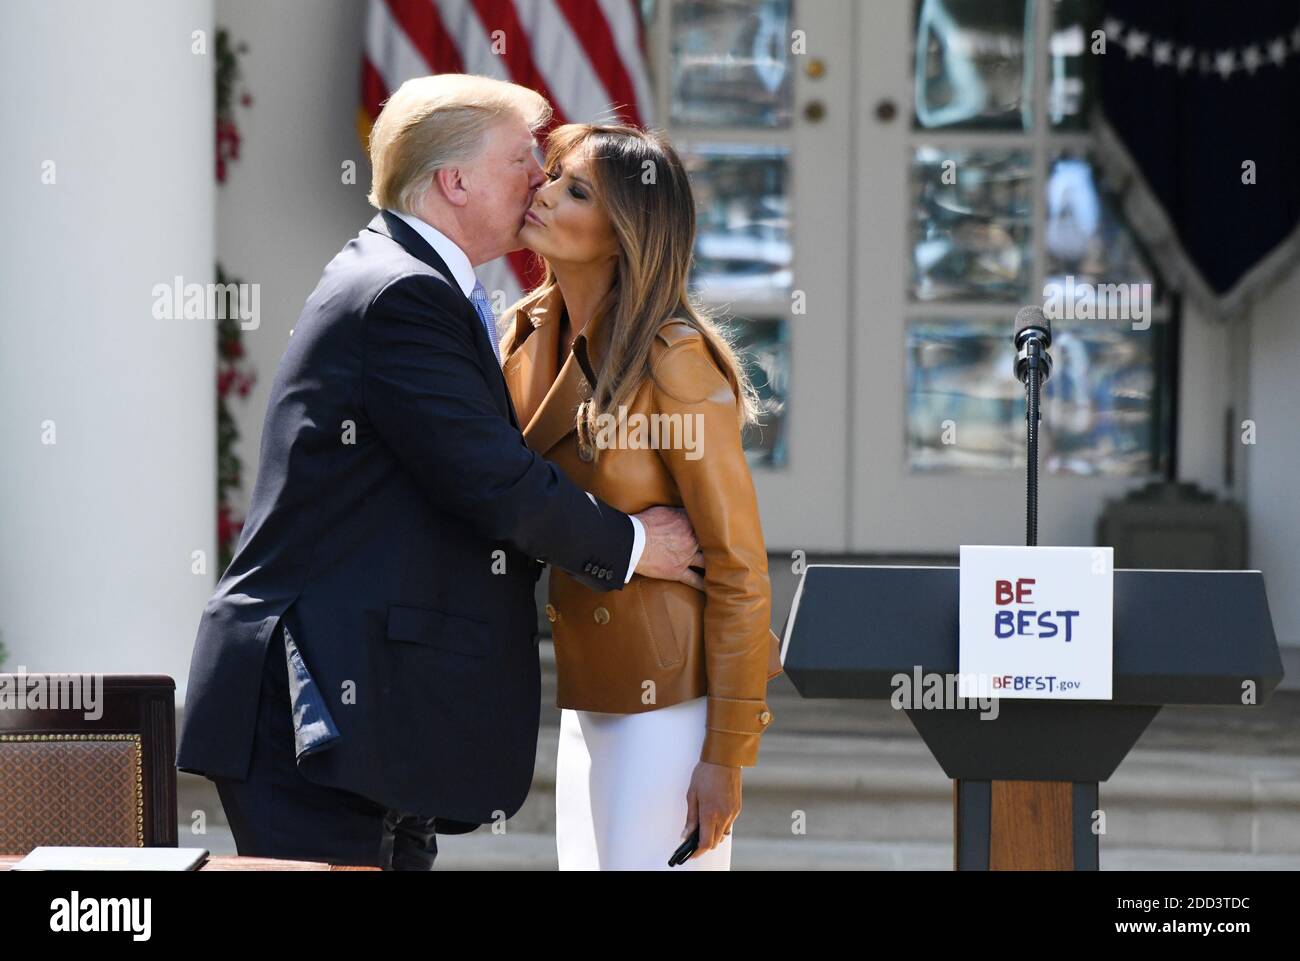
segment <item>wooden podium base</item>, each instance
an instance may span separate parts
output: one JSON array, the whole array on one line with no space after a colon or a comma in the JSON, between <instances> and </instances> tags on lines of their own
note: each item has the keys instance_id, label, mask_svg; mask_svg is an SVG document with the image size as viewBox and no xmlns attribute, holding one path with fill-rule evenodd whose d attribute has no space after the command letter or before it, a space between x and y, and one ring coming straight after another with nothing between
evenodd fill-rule
<instances>
[{"instance_id":1,"label":"wooden podium base","mask_svg":"<svg viewBox=\"0 0 1300 961\"><path fill-rule=\"evenodd\" d=\"M1093 813L1097 808L1098 782L954 779L954 870L1023 870L1056 871L1098 869L1098 836L1092 832Z\"/></svg>"}]
</instances>

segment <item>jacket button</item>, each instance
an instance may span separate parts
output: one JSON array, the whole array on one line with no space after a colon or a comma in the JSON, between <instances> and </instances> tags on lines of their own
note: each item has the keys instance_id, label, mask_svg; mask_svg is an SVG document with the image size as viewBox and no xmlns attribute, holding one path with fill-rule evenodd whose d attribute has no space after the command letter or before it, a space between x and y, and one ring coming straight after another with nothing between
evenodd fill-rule
<instances>
[{"instance_id":1,"label":"jacket button","mask_svg":"<svg viewBox=\"0 0 1300 961\"><path fill-rule=\"evenodd\" d=\"M759 723L765 726L771 722L772 716L769 711L763 710L758 716Z\"/></svg>"},{"instance_id":2,"label":"jacket button","mask_svg":"<svg viewBox=\"0 0 1300 961\"><path fill-rule=\"evenodd\" d=\"M605 607L601 606L596 608L594 611L594 619L599 624L607 624L610 620L610 613Z\"/></svg>"},{"instance_id":3,"label":"jacket button","mask_svg":"<svg viewBox=\"0 0 1300 961\"><path fill-rule=\"evenodd\" d=\"M545 605L545 613L548 620L552 623L556 621L558 615L556 609L552 604L549 603Z\"/></svg>"}]
</instances>

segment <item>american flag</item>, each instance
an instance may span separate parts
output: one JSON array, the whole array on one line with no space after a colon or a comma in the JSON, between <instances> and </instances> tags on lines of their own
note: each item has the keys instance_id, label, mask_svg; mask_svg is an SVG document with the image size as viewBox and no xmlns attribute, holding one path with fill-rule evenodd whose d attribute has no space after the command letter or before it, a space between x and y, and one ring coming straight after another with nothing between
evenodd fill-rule
<instances>
[{"instance_id":1,"label":"american flag","mask_svg":"<svg viewBox=\"0 0 1300 961\"><path fill-rule=\"evenodd\" d=\"M645 126L651 123L652 93L646 64L644 28L637 0L370 0L362 72L358 128L364 143L385 99L408 78L446 72L485 75L530 87L546 97L554 109L552 125L574 122L622 122ZM541 279L534 258L526 251L519 251L475 269L488 291L502 291L506 305Z\"/></svg>"}]
</instances>

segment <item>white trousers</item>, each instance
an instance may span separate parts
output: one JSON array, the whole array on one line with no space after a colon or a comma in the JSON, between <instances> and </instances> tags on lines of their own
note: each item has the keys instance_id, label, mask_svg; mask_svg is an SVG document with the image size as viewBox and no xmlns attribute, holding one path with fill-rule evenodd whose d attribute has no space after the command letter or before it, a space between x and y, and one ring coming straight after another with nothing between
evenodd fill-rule
<instances>
[{"instance_id":1,"label":"white trousers","mask_svg":"<svg viewBox=\"0 0 1300 961\"><path fill-rule=\"evenodd\" d=\"M717 847L672 869L666 862L681 843L687 812L686 794L703 745L706 729L707 697L703 697L639 714L621 715L563 709L556 770L557 853L560 870L730 870L732 835L726 835Z\"/></svg>"}]
</instances>

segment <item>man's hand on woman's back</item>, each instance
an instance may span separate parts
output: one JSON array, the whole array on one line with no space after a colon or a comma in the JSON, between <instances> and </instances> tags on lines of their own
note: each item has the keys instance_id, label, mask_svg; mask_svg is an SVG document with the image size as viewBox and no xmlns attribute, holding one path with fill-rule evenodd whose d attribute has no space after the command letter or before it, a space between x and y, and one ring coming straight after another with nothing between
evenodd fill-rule
<instances>
[{"instance_id":1,"label":"man's hand on woman's back","mask_svg":"<svg viewBox=\"0 0 1300 961\"><path fill-rule=\"evenodd\" d=\"M691 569L692 565L703 569L704 558L692 526L684 509L657 505L635 515L645 529L645 546L634 573L650 578L680 581L701 590L705 590L705 583L701 574Z\"/></svg>"}]
</instances>

